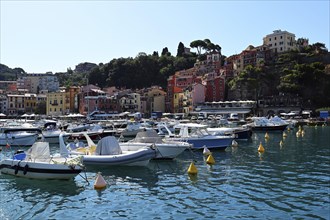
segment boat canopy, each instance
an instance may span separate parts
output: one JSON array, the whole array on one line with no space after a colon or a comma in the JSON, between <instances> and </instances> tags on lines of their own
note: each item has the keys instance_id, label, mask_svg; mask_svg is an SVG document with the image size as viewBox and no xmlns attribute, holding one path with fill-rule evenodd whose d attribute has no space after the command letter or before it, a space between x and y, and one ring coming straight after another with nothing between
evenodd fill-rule
<instances>
[{"instance_id":1,"label":"boat canopy","mask_svg":"<svg viewBox=\"0 0 330 220\"><path fill-rule=\"evenodd\" d=\"M99 141L96 148L95 155L115 155L122 154L122 152L119 144L117 140L114 136L107 136L99 140Z\"/></svg>"},{"instance_id":2,"label":"boat canopy","mask_svg":"<svg viewBox=\"0 0 330 220\"><path fill-rule=\"evenodd\" d=\"M48 162L50 159L50 152L49 143L47 142L35 142L32 146L32 147L28 149L27 154L27 160L30 160L35 161L35 160Z\"/></svg>"},{"instance_id":3,"label":"boat canopy","mask_svg":"<svg viewBox=\"0 0 330 220\"><path fill-rule=\"evenodd\" d=\"M136 136L132 141L133 142L151 143L162 143L162 137L158 135L158 133L154 130L146 130L148 131L138 132Z\"/></svg>"}]
</instances>

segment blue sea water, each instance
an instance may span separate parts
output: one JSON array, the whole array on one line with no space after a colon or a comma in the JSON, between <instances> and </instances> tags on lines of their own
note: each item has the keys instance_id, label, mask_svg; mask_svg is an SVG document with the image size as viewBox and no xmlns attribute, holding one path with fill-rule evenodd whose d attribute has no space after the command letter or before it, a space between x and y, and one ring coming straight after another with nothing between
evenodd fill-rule
<instances>
[{"instance_id":1,"label":"blue sea water","mask_svg":"<svg viewBox=\"0 0 330 220\"><path fill-rule=\"evenodd\" d=\"M287 131L287 137L283 138L282 133L269 133L270 138L266 141L264 137L265 133L254 133L252 139L247 142L240 142L237 148L229 148L225 151L214 151L213 156L216 163L212 166L207 165L201 151L195 152L186 151L173 161L153 161L146 167L88 167L86 175L88 182L81 175L70 181L34 180L14 177L0 174L0 219L330 219L330 127L310 127L304 126L305 136L296 138L296 130ZM93 189L96 174L99 170L107 183L107 187L100 191ZM198 171L196 176L192 177L187 174L188 167L193 160ZM266 150L262 155L257 152L260 141ZM280 145L281 139L284 144Z\"/></svg>"}]
</instances>

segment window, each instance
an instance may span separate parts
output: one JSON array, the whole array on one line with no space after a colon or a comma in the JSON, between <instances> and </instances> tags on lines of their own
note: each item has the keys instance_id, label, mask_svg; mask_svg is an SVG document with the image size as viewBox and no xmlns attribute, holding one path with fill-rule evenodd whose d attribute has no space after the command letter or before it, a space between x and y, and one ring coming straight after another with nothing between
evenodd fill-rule
<instances>
[{"instance_id":1,"label":"window","mask_svg":"<svg viewBox=\"0 0 330 220\"><path fill-rule=\"evenodd\" d=\"M275 36L275 41L277 39Z\"/></svg>"}]
</instances>

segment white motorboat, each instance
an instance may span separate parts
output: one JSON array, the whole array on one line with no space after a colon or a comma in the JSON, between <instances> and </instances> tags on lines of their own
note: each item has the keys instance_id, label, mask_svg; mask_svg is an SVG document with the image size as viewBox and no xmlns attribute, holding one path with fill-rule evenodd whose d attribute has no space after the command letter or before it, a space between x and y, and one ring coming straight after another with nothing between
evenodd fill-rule
<instances>
[{"instance_id":1,"label":"white motorboat","mask_svg":"<svg viewBox=\"0 0 330 220\"><path fill-rule=\"evenodd\" d=\"M0 165L0 170L2 174L7 174L15 176L28 178L39 179L72 179L82 171L84 167L80 163L81 157L70 158L66 158L53 156L50 155L49 142L35 142L29 150L15 153L15 154L10 156L10 153L6 154L10 157L1 158Z\"/></svg>"},{"instance_id":2,"label":"white motorboat","mask_svg":"<svg viewBox=\"0 0 330 220\"><path fill-rule=\"evenodd\" d=\"M120 146L118 140L113 136L107 136L101 139L96 146L86 133L86 137L88 145L84 146L82 142L74 143L70 143L66 147L64 141L60 140L60 146L61 155L82 155L83 163L85 165L95 165L118 166L146 166L151 159L155 157L156 153L155 149L153 148L153 144L144 144L144 146L139 149L133 149L125 148Z\"/></svg>"},{"instance_id":3,"label":"white motorboat","mask_svg":"<svg viewBox=\"0 0 330 220\"><path fill-rule=\"evenodd\" d=\"M145 127L142 126L140 122L132 121L128 121L127 124L126 128L122 129L120 128L116 129L120 136L127 137L134 137L138 134L137 133L145 130Z\"/></svg>"},{"instance_id":4,"label":"white motorboat","mask_svg":"<svg viewBox=\"0 0 330 220\"><path fill-rule=\"evenodd\" d=\"M61 129L55 129L53 130L48 130L42 131L42 136L46 142L49 142L51 144L58 144L59 142L59 135L62 134L64 139L68 139L71 135L72 134L59 130Z\"/></svg>"},{"instance_id":5,"label":"white motorboat","mask_svg":"<svg viewBox=\"0 0 330 220\"><path fill-rule=\"evenodd\" d=\"M230 136L234 135L236 140L244 140L246 141L250 139L252 135L252 129L249 127L217 127L215 128L207 128L207 130L210 134L215 135L230 135Z\"/></svg>"},{"instance_id":6,"label":"white motorboat","mask_svg":"<svg viewBox=\"0 0 330 220\"><path fill-rule=\"evenodd\" d=\"M203 149L205 145L208 149L224 149L229 146L231 146L232 140L234 139L234 135L230 136L226 135L213 135L209 133L206 129L207 126L195 123L188 123L184 124L178 124L174 126L174 129L178 128L180 131L178 135L173 134L164 124L159 125L167 130L168 135L165 136L166 140L185 141L193 145L192 149Z\"/></svg>"},{"instance_id":7,"label":"white motorboat","mask_svg":"<svg viewBox=\"0 0 330 220\"><path fill-rule=\"evenodd\" d=\"M127 142L123 142L119 143L121 148L124 149L132 149L136 150L140 148L145 146L145 143L154 144L157 154L156 152L156 157L153 159L173 159L183 152L192 146L189 143L180 141L175 141L167 140L158 135L156 131L152 130L146 130L148 131L140 132L138 133L135 138Z\"/></svg>"},{"instance_id":8,"label":"white motorboat","mask_svg":"<svg viewBox=\"0 0 330 220\"><path fill-rule=\"evenodd\" d=\"M70 133L63 131L57 127L57 122L48 120L43 126L44 128L42 131L42 139L43 137L45 141L50 143L51 144L58 144L59 142L59 135L62 134L64 139L68 139L70 137Z\"/></svg>"},{"instance_id":9,"label":"white motorboat","mask_svg":"<svg viewBox=\"0 0 330 220\"><path fill-rule=\"evenodd\" d=\"M7 127L3 127L1 128L0 129L0 146L16 146L20 147L25 146L32 146L32 145L38 138L38 131L40 134L41 130L37 128L27 128L19 127L15 128Z\"/></svg>"}]
</instances>

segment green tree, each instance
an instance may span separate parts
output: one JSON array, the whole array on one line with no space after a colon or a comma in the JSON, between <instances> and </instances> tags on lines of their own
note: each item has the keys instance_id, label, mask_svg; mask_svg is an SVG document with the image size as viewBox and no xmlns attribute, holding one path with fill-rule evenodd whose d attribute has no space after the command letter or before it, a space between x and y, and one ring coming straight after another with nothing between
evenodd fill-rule
<instances>
[{"instance_id":1,"label":"green tree","mask_svg":"<svg viewBox=\"0 0 330 220\"><path fill-rule=\"evenodd\" d=\"M205 41L201 40L194 40L196 41L192 41L190 44L191 49L192 48L196 48L199 56L200 55L202 54L202 49L205 49L207 47L207 43Z\"/></svg>"},{"instance_id":2,"label":"green tree","mask_svg":"<svg viewBox=\"0 0 330 220\"><path fill-rule=\"evenodd\" d=\"M166 56L168 53L169 52L167 47L163 48L161 55L162 56Z\"/></svg>"},{"instance_id":3,"label":"green tree","mask_svg":"<svg viewBox=\"0 0 330 220\"><path fill-rule=\"evenodd\" d=\"M185 52L185 48L183 43L181 41L178 46L177 53L177 57L179 57L183 56L184 52Z\"/></svg>"}]
</instances>

